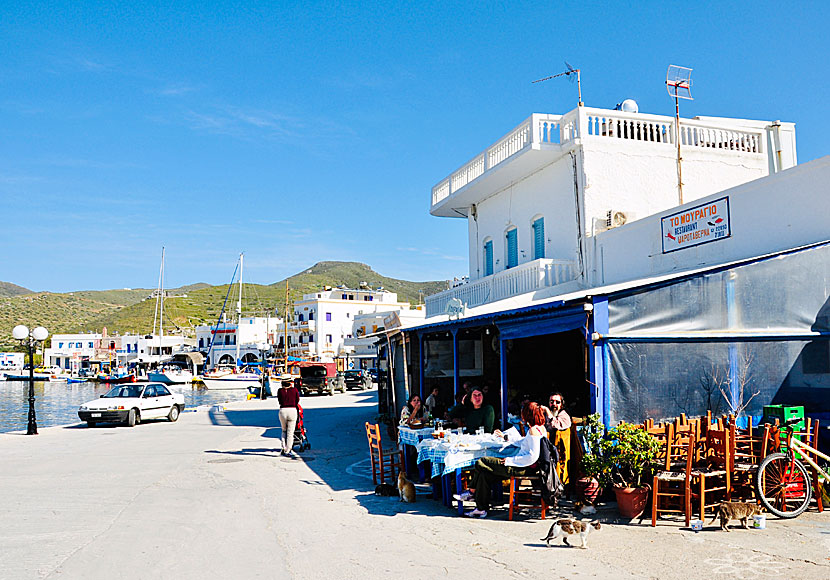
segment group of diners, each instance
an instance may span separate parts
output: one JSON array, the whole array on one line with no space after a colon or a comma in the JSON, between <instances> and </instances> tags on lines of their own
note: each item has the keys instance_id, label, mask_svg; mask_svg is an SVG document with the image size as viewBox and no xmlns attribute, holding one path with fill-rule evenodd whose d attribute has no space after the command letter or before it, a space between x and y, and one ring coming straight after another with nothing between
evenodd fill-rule
<instances>
[{"instance_id":1,"label":"group of diners","mask_svg":"<svg viewBox=\"0 0 830 580\"><path fill-rule=\"evenodd\" d=\"M485 457L477 460L470 482L470 488L453 496L460 501L475 500L475 509L465 513L468 517L485 518L490 508L491 489L494 483L510 477L534 475L549 467L560 472L557 451L553 451L554 459L542 452L545 445L553 439L556 433L570 431L572 423L571 418L565 409L564 397L558 392L551 393L548 398L548 405L541 404L523 395L520 404L520 430L513 426L505 433L495 427L496 414L493 406L485 403L485 392L482 388L465 383L465 389L456 395L456 404L444 412L444 419L456 427L463 427L467 433L474 434L481 428L486 432L504 438L517 448L516 452L505 458ZM411 396L401 412L400 426L419 426L432 412L439 393L435 386L424 404L417 394Z\"/></svg>"}]
</instances>

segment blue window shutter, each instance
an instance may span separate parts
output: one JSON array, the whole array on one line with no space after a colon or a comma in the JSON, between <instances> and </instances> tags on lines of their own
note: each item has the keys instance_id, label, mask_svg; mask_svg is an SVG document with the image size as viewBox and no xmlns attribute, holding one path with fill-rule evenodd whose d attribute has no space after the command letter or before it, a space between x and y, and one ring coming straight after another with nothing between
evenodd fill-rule
<instances>
[{"instance_id":1,"label":"blue window shutter","mask_svg":"<svg viewBox=\"0 0 830 580\"><path fill-rule=\"evenodd\" d=\"M506 267L510 268L518 266L518 254L517 233L517 229L513 228L507 232L507 262Z\"/></svg>"},{"instance_id":2,"label":"blue window shutter","mask_svg":"<svg viewBox=\"0 0 830 580\"><path fill-rule=\"evenodd\" d=\"M539 218L533 222L534 244L534 259L545 258L545 249L544 218Z\"/></svg>"},{"instance_id":3,"label":"blue window shutter","mask_svg":"<svg viewBox=\"0 0 830 580\"><path fill-rule=\"evenodd\" d=\"M493 261L493 243L491 239L485 243L484 248L484 276L488 276L494 274Z\"/></svg>"}]
</instances>

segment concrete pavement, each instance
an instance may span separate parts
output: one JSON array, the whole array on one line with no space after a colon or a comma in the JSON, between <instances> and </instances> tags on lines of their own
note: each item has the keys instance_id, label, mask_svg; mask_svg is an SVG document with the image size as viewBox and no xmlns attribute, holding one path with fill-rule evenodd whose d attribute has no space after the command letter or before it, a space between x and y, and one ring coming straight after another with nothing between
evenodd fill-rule
<instances>
[{"instance_id":1,"label":"concrete pavement","mask_svg":"<svg viewBox=\"0 0 830 580\"><path fill-rule=\"evenodd\" d=\"M761 577L830 578L830 513L809 512L792 521L768 519L768 530L721 532L713 525L697 535L667 521L656 527L609 522L590 538L590 549L545 546L541 539L551 523L530 519L508 522L502 509L483 521L461 518L423 493L413 505L374 495L368 467L364 422L376 415L375 391L303 398L312 450L297 460L280 457L276 400L230 403L219 409L184 413L177 423L151 422L131 428L70 426L41 429L41 435L1 434L0 444L0 579L18 580L48 578L231 578L364 579L398 577L453 578L754 578Z\"/></svg>"}]
</instances>

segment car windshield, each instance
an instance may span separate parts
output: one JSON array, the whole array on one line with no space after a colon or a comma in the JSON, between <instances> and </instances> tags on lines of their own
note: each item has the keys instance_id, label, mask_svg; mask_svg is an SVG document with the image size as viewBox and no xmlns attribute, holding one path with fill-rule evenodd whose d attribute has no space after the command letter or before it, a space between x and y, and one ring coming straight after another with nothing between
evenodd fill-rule
<instances>
[{"instance_id":1,"label":"car windshield","mask_svg":"<svg viewBox=\"0 0 830 580\"><path fill-rule=\"evenodd\" d=\"M349 377L356 377L360 376L361 372L358 370L345 370L345 375Z\"/></svg>"},{"instance_id":2,"label":"car windshield","mask_svg":"<svg viewBox=\"0 0 830 580\"><path fill-rule=\"evenodd\" d=\"M142 386L130 385L126 386L119 386L115 387L103 396L106 398L126 398L130 397L137 398L141 395Z\"/></svg>"},{"instance_id":3,"label":"car windshield","mask_svg":"<svg viewBox=\"0 0 830 580\"><path fill-rule=\"evenodd\" d=\"M322 378L327 376L327 371L325 367L305 367L301 369L301 375L305 378Z\"/></svg>"}]
</instances>

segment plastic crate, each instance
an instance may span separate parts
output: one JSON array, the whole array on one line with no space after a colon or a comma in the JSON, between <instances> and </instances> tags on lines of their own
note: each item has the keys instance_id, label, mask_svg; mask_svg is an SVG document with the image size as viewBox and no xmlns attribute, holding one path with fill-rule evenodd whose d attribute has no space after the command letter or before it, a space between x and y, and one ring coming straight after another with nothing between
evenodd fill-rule
<instances>
[{"instance_id":1,"label":"plastic crate","mask_svg":"<svg viewBox=\"0 0 830 580\"><path fill-rule=\"evenodd\" d=\"M801 420L793 425L794 431L803 431L806 426L803 406L773 405L767 405L763 407L764 421L772 424L777 418L782 426L787 421L793 418L798 418Z\"/></svg>"}]
</instances>

